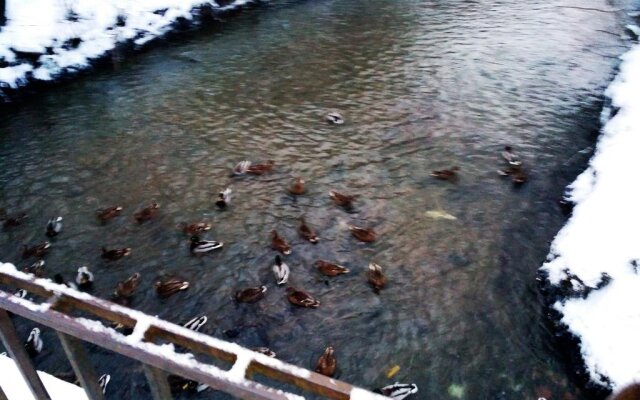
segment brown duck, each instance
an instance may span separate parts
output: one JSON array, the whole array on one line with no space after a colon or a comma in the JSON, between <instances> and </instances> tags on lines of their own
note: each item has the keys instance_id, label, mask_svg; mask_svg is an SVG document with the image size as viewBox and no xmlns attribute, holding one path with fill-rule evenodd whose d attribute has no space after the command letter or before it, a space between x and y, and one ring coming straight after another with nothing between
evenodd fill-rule
<instances>
[{"instance_id":1,"label":"brown duck","mask_svg":"<svg viewBox=\"0 0 640 400\"><path fill-rule=\"evenodd\" d=\"M348 273L349 269L334 263L329 262L324 260L318 260L314 264L320 273L326 276L330 277L334 277L339 275Z\"/></svg>"},{"instance_id":2,"label":"brown duck","mask_svg":"<svg viewBox=\"0 0 640 400\"><path fill-rule=\"evenodd\" d=\"M528 179L527 175L522 165L512 165L507 168L498 171L499 174L503 176L511 176L514 185L520 185L526 182Z\"/></svg>"},{"instance_id":3,"label":"brown duck","mask_svg":"<svg viewBox=\"0 0 640 400\"><path fill-rule=\"evenodd\" d=\"M32 274L38 278L40 278L44 277L45 273L44 267L45 263L45 261L41 259L28 266L23 268L23 272Z\"/></svg>"},{"instance_id":4,"label":"brown duck","mask_svg":"<svg viewBox=\"0 0 640 400\"><path fill-rule=\"evenodd\" d=\"M287 290L287 296L290 303L297 306L307 308L317 308L320 304L320 302L312 297L311 295L301 290L298 290L290 286Z\"/></svg>"},{"instance_id":5,"label":"brown duck","mask_svg":"<svg viewBox=\"0 0 640 400\"><path fill-rule=\"evenodd\" d=\"M461 169L457 166L455 166L450 169L437 170L433 171L430 175L438 179L453 182L457 181L458 177L458 171Z\"/></svg>"},{"instance_id":6,"label":"brown duck","mask_svg":"<svg viewBox=\"0 0 640 400\"><path fill-rule=\"evenodd\" d=\"M136 273L124 281L119 282L114 293L115 297L128 298L133 296L135 290L138 286L140 282L141 277L139 273Z\"/></svg>"},{"instance_id":7,"label":"brown duck","mask_svg":"<svg viewBox=\"0 0 640 400\"><path fill-rule=\"evenodd\" d=\"M183 232L192 236L202 233L211 229L212 225L208 223L204 222L199 222L195 223L188 224L184 223L180 224L180 228Z\"/></svg>"},{"instance_id":8,"label":"brown duck","mask_svg":"<svg viewBox=\"0 0 640 400\"><path fill-rule=\"evenodd\" d=\"M386 278L382 271L382 268L378 265L374 263L370 263L368 269L367 278L368 276L368 281L372 286L375 293L379 293L380 290L385 286L386 282Z\"/></svg>"},{"instance_id":9,"label":"brown duck","mask_svg":"<svg viewBox=\"0 0 640 400\"><path fill-rule=\"evenodd\" d=\"M48 241L43 242L43 243L29 247L24 244L23 248L22 258L36 257L40 258L44 256L48 251L51 245Z\"/></svg>"},{"instance_id":10,"label":"brown duck","mask_svg":"<svg viewBox=\"0 0 640 400\"><path fill-rule=\"evenodd\" d=\"M300 220L301 224L298 229L298 231L301 237L313 244L317 243L319 239L318 238L315 232L307 225L304 217L301 217Z\"/></svg>"},{"instance_id":11,"label":"brown duck","mask_svg":"<svg viewBox=\"0 0 640 400\"><path fill-rule=\"evenodd\" d=\"M272 160L268 160L265 164L259 164L249 165L246 169L246 174L261 175L270 172L271 172L275 164L276 163Z\"/></svg>"},{"instance_id":12,"label":"brown duck","mask_svg":"<svg viewBox=\"0 0 640 400\"><path fill-rule=\"evenodd\" d=\"M249 303L253 303L263 298L264 294L267 290L267 286L260 286L258 287L252 287L242 290L237 291L235 294L235 298L237 302Z\"/></svg>"},{"instance_id":13,"label":"brown duck","mask_svg":"<svg viewBox=\"0 0 640 400\"><path fill-rule=\"evenodd\" d=\"M289 245L286 240L282 237L274 230L273 229L271 233L272 239L271 249L281 252L283 255L287 255L291 254L291 249Z\"/></svg>"},{"instance_id":14,"label":"brown duck","mask_svg":"<svg viewBox=\"0 0 640 400\"><path fill-rule=\"evenodd\" d=\"M289 187L289 192L293 195L303 195L305 192L305 182L302 178L298 177L299 178L295 178Z\"/></svg>"},{"instance_id":15,"label":"brown duck","mask_svg":"<svg viewBox=\"0 0 640 400\"><path fill-rule=\"evenodd\" d=\"M104 223L114 218L120 214L123 208L120 206L113 206L103 209L97 211L96 215L99 220Z\"/></svg>"},{"instance_id":16,"label":"brown duck","mask_svg":"<svg viewBox=\"0 0 640 400\"><path fill-rule=\"evenodd\" d=\"M134 216L135 220L139 223L141 223L147 221L151 219L156 215L159 208L159 204L155 202L152 203L152 204L135 213Z\"/></svg>"},{"instance_id":17,"label":"brown duck","mask_svg":"<svg viewBox=\"0 0 640 400\"><path fill-rule=\"evenodd\" d=\"M315 368L315 372L332 378L335 373L337 366L337 360L334 354L334 349L332 346L328 346L322 355L318 360Z\"/></svg>"},{"instance_id":18,"label":"brown duck","mask_svg":"<svg viewBox=\"0 0 640 400\"><path fill-rule=\"evenodd\" d=\"M352 195L342 194L338 192L334 191L330 191L329 194L330 197L336 205L346 208L352 208L353 206L353 201L359 196L357 195Z\"/></svg>"},{"instance_id":19,"label":"brown duck","mask_svg":"<svg viewBox=\"0 0 640 400\"><path fill-rule=\"evenodd\" d=\"M154 284L154 286L158 295L162 298L166 298L181 291L186 290L189 286L189 282L175 277L169 277L158 280Z\"/></svg>"},{"instance_id":20,"label":"brown duck","mask_svg":"<svg viewBox=\"0 0 640 400\"><path fill-rule=\"evenodd\" d=\"M358 240L362 242L369 243L376 241L376 234L373 228L365 228L349 225L349 229L352 235Z\"/></svg>"},{"instance_id":21,"label":"brown duck","mask_svg":"<svg viewBox=\"0 0 640 400\"><path fill-rule=\"evenodd\" d=\"M103 246L101 257L108 260L113 261L117 260L126 256L129 256L131 253L131 248L113 249L107 249Z\"/></svg>"},{"instance_id":22,"label":"brown duck","mask_svg":"<svg viewBox=\"0 0 640 400\"><path fill-rule=\"evenodd\" d=\"M27 214L23 212L23 213L18 214L13 216L9 216L3 215L0 219L0 220L4 221L3 223L3 227L5 228L9 228L18 226L22 224L27 217Z\"/></svg>"}]
</instances>

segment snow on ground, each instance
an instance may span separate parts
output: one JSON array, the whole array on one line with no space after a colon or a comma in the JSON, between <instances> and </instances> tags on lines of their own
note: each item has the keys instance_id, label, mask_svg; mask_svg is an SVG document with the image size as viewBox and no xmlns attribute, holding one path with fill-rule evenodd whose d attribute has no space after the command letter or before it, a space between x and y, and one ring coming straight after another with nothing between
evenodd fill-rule
<instances>
[{"instance_id":1,"label":"snow on ground","mask_svg":"<svg viewBox=\"0 0 640 400\"><path fill-rule=\"evenodd\" d=\"M548 260L541 268L543 274L548 274L549 283L557 288L563 288L564 298L552 306L563 315L561 321L581 342L581 353L591 380L600 385L619 388L633 381L640 381L640 340L640 234L640 182L637 175L638 150L640 146L640 43L623 55L619 73L605 93L612 103L603 113L605 124L594 155L587 169L569 187L570 199L576 204L571 218L554 240Z\"/></svg>"},{"instance_id":2,"label":"snow on ground","mask_svg":"<svg viewBox=\"0 0 640 400\"><path fill-rule=\"evenodd\" d=\"M0 375L0 385L9 400L34 400L34 398L12 359L5 356L0 355L0 371L3 371ZM86 400L87 397L83 389L77 386L40 371L38 373L52 400Z\"/></svg>"},{"instance_id":3,"label":"snow on ground","mask_svg":"<svg viewBox=\"0 0 640 400\"><path fill-rule=\"evenodd\" d=\"M54 79L64 73L77 71L88 67L91 61L104 55L120 43L131 42L139 46L168 32L180 18L192 20L197 9L201 7L209 7L213 10L221 12L240 7L255 0L235 0L222 7L214 0L6 0L8 24L0 29L0 89L9 87L14 89L27 84L30 79L46 81Z\"/></svg>"}]
</instances>

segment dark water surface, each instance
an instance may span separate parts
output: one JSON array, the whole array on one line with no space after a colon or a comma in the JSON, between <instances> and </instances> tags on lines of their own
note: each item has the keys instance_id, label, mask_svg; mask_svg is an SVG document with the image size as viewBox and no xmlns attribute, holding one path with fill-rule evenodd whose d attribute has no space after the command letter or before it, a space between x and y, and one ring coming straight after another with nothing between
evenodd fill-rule
<instances>
[{"instance_id":1,"label":"dark water surface","mask_svg":"<svg viewBox=\"0 0 640 400\"><path fill-rule=\"evenodd\" d=\"M582 3L568 0L502 1L320 0L275 2L128 59L118 70L103 70L54 89L0 118L0 207L29 213L28 224L0 234L0 259L24 265L19 246L44 240L44 225L50 216L63 215L65 227L46 259L49 276L58 272L70 278L84 264L97 274L94 295L109 298L117 282L138 271L144 278L131 306L179 323L202 313L210 318L204 332L249 346L268 346L287 362L311 368L326 345L334 344L339 359L340 379L368 388L399 381L416 382L421 390L415 398L535 399L543 395L556 399L586 399L571 382L546 330L534 275L564 219L555 202L586 161L597 130L602 93L626 45L622 38L625 13L601 11L624 8L621 2L591 0L586 10L570 6ZM270 269L274 255L267 236L276 228L293 243L291 284L315 294L323 304L316 310L293 309L286 301L283 287L276 287ZM109 398L149 398L140 366L105 351L91 347L99 371L112 373ZM186 237L175 228L181 221L209 220L215 226L206 237L226 242L223 250L209 257L191 257ZM518 190L497 176L500 148L511 143L522 153L532 180ZM229 168L242 159L276 161L275 173L256 178L230 179ZM36 359L38 367L50 372L70 371L53 333L46 331L46 351ZM172 273L192 281L190 290L160 301L151 286L158 276ZM326 284L311 265L320 258L338 261L353 271ZM266 298L254 305L237 305L230 299L235 289L260 284L269 286ZM370 260L381 264L388 275L390 285L377 296L366 283L365 270ZM375 226L381 236L374 245L360 245L344 229L348 223ZM326 193L332 189L361 194L355 214L334 207ZM322 237L318 245L305 244L296 234L298 217L304 214ZM161 204L159 217L140 226L132 222L132 213L154 199ZM116 204L124 206L124 215L103 227L94 218L95 209ZM132 257L107 264L99 256L102 247L133 247ZM462 178L455 184L433 180L430 170L459 165ZM214 206L216 192L227 185L234 189L233 207L221 213ZM285 190L295 175L307 179L308 193L294 200ZM342 127L325 124L324 114L339 109L348 121ZM434 219L426 211L449 212L456 220ZM402 368L392 380L385 375L394 364ZM227 398L209 390L198 398ZM228 329L240 334L230 340L224 333ZM30 324L19 326L25 337Z\"/></svg>"}]
</instances>

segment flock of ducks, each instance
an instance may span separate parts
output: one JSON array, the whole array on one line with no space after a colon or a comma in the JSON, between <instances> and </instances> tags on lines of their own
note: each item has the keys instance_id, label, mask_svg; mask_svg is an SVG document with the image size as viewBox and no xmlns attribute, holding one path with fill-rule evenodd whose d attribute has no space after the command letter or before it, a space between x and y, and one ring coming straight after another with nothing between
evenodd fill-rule
<instances>
[{"instance_id":1,"label":"flock of ducks","mask_svg":"<svg viewBox=\"0 0 640 400\"><path fill-rule=\"evenodd\" d=\"M211 229L211 224L204 222L181 223L178 228L190 237L190 249L193 254L200 255L212 252L223 247L223 242L201 239L200 235ZM271 230L271 248L280 254L276 255L272 269L277 286L288 284L291 269L282 259L293 251L287 240L276 231ZM506 146L501 154L506 166L497 172L504 177L510 176L514 184L521 184L528 180L521 161L510 146ZM51 243L47 241L34 246L24 246L22 253L24 259L34 257L38 260L23 270L38 277L44 277L44 257L51 247ZM141 275L136 273L125 280L117 283L112 300L127 306L141 281ZM153 285L159 297L165 298L189 288L189 282L169 275L158 280ZM273 159L257 165L245 160L238 163L232 170L233 176L262 175L271 172L275 166ZM75 281L67 281L59 274L53 275L56 283L86 291L93 285L94 276L85 265L78 269ZM305 291L291 286L286 288L286 296L289 302L295 306L314 309L320 307L320 301ZM332 378L338 369L334 346L328 345L317 362L314 371ZM375 391L397 400L402 400L418 391L417 385L396 383ZM370 262L367 271L367 280L377 295L386 286L387 279L380 265ZM240 303L254 303L263 298L268 286L262 285L238 290L233 298ZM334 277L351 272L348 268L327 260L317 260L314 265L318 272L327 277ZM377 235L373 228L347 225L351 235L360 242L371 243L376 241ZM338 206L350 212L359 195L344 194L333 190L329 192L330 199ZM33 357L42 351L43 345L39 328L33 328L25 344L26 351ZM169 380L174 390L201 391L207 387L172 374ZM161 206L154 201L148 206L134 213L133 218L139 224L155 218ZM300 237L312 244L318 243L319 237L302 215L298 231ZM109 261L116 261L131 254L132 248L107 249L103 246L101 257ZM112 206L97 211L96 218L104 224L120 215L124 207ZM58 216L47 221L45 234L49 237L54 237L61 233L64 219ZM1 213L0 220L5 228L18 227L28 216L24 213L11 216ZM459 166L454 168L433 171L431 175L438 179L454 182L458 180ZM305 180L299 177L293 180L287 191L294 196L305 195ZM219 192L215 204L220 209L228 208L231 198L231 189L227 188ZM207 316L199 316L182 325L198 332L207 321ZM334 124L341 124L345 122L340 114L334 112L327 115L327 120ZM272 357L277 356L272 350L262 347L254 350ZM105 374L101 378L104 391L111 377ZM28 294L21 289L15 294L23 298Z\"/></svg>"}]
</instances>

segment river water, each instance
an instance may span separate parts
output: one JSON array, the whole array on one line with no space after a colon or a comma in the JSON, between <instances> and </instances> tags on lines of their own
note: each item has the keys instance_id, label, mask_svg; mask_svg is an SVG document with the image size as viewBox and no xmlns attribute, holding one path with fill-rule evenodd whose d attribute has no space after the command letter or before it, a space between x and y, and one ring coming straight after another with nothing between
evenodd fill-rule
<instances>
[{"instance_id":1,"label":"river water","mask_svg":"<svg viewBox=\"0 0 640 400\"><path fill-rule=\"evenodd\" d=\"M0 206L11 212L27 211L29 218L25 225L0 233L0 259L22 265L20 245L44 240L44 226L49 217L63 215L65 226L46 259L49 277L58 272L70 279L78 267L86 264L97 276L93 294L109 299L117 282L138 271L144 278L131 307L180 323L202 313L210 318L204 332L251 347L268 345L281 359L310 369L327 344L336 347L340 379L369 389L397 381L417 383L421 391L414 398L515 399L582 399L588 396L576 389L546 326L534 276L564 218L556 204L564 188L587 162L597 132L603 92L627 43L621 38L630 2L595 0L580 8L571 0L519 1L316 0L274 2L181 37L128 59L113 69L103 69L55 88L0 116ZM293 253L284 260L292 267L291 284L317 296L323 304L316 310L293 309L285 300L285 288L274 286L269 232L275 228L293 243ZM140 366L91 346L98 372L112 374L108 398L149 398ZM224 250L207 257L190 256L187 238L175 227L182 221L209 221L215 226L205 237L225 242ZM512 144L523 158L531 180L518 189L497 175L503 145ZM35 359L38 367L55 374L69 370L53 332L44 331L45 351ZM191 281L190 290L160 301L151 286L157 277L174 273ZM230 178L230 168L242 159L276 161L275 172L260 177ZM314 271L312 263L322 257L351 267L351 274L326 281ZM230 298L236 289L261 284L269 286L266 298L253 305L238 305ZM365 270L371 260L383 266L390 283L377 296L366 283ZM376 227L380 238L373 245L358 244L344 228L350 223ZM352 214L334 206L326 194L332 189L361 195ZM153 200L162 205L158 217L142 226L132 222L133 213ZM319 231L320 244L304 243L295 233L301 214ZM100 259L100 247L133 247L132 256L112 264ZM124 207L123 215L104 226L96 222L95 209L116 204ZM431 170L459 165L461 178L454 184L429 177ZM232 207L220 213L214 205L216 191L228 185L234 192ZM307 180L307 194L294 199L285 189L296 175ZM347 121L339 127L325 123L324 114L338 109ZM207 391L193 398L228 398L223 394ZM395 377L385 377L393 365L401 366ZM32 326L25 323L18 326L24 337ZM456 219L437 218L445 211Z\"/></svg>"}]
</instances>

